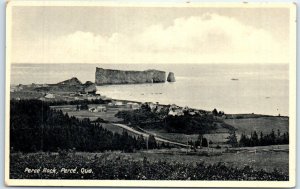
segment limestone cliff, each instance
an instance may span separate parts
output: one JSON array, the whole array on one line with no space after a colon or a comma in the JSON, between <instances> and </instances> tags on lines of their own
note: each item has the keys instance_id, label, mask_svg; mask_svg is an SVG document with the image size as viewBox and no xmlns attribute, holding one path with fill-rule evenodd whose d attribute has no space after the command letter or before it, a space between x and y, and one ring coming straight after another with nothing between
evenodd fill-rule
<instances>
[{"instance_id":1,"label":"limestone cliff","mask_svg":"<svg viewBox=\"0 0 300 189\"><path fill-rule=\"evenodd\" d=\"M136 71L127 71L117 70L98 68L97 66L95 76L95 83L99 85L112 84L129 84L150 83L162 83L166 81L166 73L163 71L156 70Z\"/></svg>"}]
</instances>

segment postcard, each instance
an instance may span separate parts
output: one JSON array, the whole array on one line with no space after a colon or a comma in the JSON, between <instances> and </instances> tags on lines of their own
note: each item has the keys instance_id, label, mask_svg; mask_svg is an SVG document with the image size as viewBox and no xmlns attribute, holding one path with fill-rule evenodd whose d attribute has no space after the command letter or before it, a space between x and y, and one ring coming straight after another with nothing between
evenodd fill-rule
<instances>
[{"instance_id":1,"label":"postcard","mask_svg":"<svg viewBox=\"0 0 300 189\"><path fill-rule=\"evenodd\" d=\"M289 3L127 3L68 1L11 1L7 3L6 44L6 70L5 183L10 186L88 186L121 187L295 187L296 157L296 4Z\"/></svg>"}]
</instances>

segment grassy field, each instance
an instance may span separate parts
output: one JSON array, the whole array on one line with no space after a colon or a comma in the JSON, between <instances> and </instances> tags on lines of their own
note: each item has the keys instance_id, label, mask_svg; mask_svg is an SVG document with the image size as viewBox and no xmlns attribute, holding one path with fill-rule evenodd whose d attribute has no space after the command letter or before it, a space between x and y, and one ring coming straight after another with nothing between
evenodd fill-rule
<instances>
[{"instance_id":1,"label":"grassy field","mask_svg":"<svg viewBox=\"0 0 300 189\"><path fill-rule=\"evenodd\" d=\"M222 155L215 149L210 149L210 151L213 150L212 155L184 155L184 148L183 153L179 155L166 153L165 154L155 153L150 153L146 152L133 154L134 158L140 159L144 156L154 161L158 159L165 161L179 161L183 163L193 163L202 162L207 165L216 163L221 162L230 167L242 168L246 166L252 167L256 170L260 170L262 169L268 172L272 172L275 168L281 172L288 174L289 164L288 157L289 159L289 153L286 151L274 151L270 148L278 148L273 146L269 146L265 147L261 147L244 149L238 150L235 152L229 153L225 153L222 149L218 151L223 151ZM286 146L282 146L279 148L286 148ZM206 151L206 147L202 150ZM216 155L213 155L215 151ZM256 153L254 152L257 148Z\"/></svg>"},{"instance_id":2,"label":"grassy field","mask_svg":"<svg viewBox=\"0 0 300 189\"><path fill-rule=\"evenodd\" d=\"M225 119L224 122L233 126L237 129L237 133L241 134L242 133L249 134L254 131L254 130L258 132L262 132L265 134L269 134L272 130L273 129L276 133L278 129L279 129L281 133L288 131L289 127L289 119L286 117L258 117L260 118L255 118L235 119Z\"/></svg>"},{"instance_id":3,"label":"grassy field","mask_svg":"<svg viewBox=\"0 0 300 189\"><path fill-rule=\"evenodd\" d=\"M77 111L76 109L76 105L65 105L61 106L54 106L51 108L59 109L63 111L64 113L68 113L69 116L74 116L80 119L87 118L88 118L92 121L93 121L100 117L101 118L104 120L111 122L118 122L123 120L114 116L120 110L126 110L129 108L123 107L110 107L106 105L100 105L102 106L106 106L107 110L106 112L91 112L87 110L81 110ZM88 106L97 106L97 104L91 104Z\"/></svg>"},{"instance_id":4,"label":"grassy field","mask_svg":"<svg viewBox=\"0 0 300 189\"><path fill-rule=\"evenodd\" d=\"M190 135L179 133L169 133L162 130L146 130L150 133L155 134L169 140L185 143L188 141L196 141L198 138L199 134L190 134ZM225 142L229 139L226 138L229 136L229 133L215 133L211 134L204 134L203 136L209 140L216 144ZM238 137L239 139L239 136Z\"/></svg>"},{"instance_id":5,"label":"grassy field","mask_svg":"<svg viewBox=\"0 0 300 189\"><path fill-rule=\"evenodd\" d=\"M152 151L143 151L135 153L108 152L100 153L85 153L81 152L71 153L65 156L55 153L34 153L28 154L12 153L10 157L10 177L22 179L26 178L37 179L106 179L155 180L161 180L165 179L170 180L288 180L288 152L260 151L253 153L249 150L242 153L224 153L218 156L204 156L168 154L163 154L157 150ZM37 174L25 172L26 168L34 169L45 168L57 170L54 174L45 172ZM76 169L75 173L67 173L61 170L64 169ZM82 168L88 171L88 173L82 173ZM184 149L177 149L177 151L184 151Z\"/></svg>"},{"instance_id":6,"label":"grassy field","mask_svg":"<svg viewBox=\"0 0 300 189\"><path fill-rule=\"evenodd\" d=\"M286 117L278 117L268 116L264 117L255 115L251 115L250 117L244 118L225 119L224 122L227 124L231 125L237 129L236 133L238 141L242 133L249 134L255 130L258 132L262 132L265 134L269 134L273 129L276 133L278 129L283 133L288 131L289 119ZM86 118L90 118L91 121L95 120L99 117L109 122L119 122L123 120L114 116L120 111L125 110L130 110L124 106L112 107L105 105L108 111L104 112L92 112L85 110L76 111L76 105L65 105L63 106L58 106L52 107L56 109L61 109L64 113L68 113L70 116L74 116L80 119ZM184 143L191 140L196 141L198 137L198 134L191 134L173 133L169 133L161 129L152 130L144 130L149 134L153 134L153 135L173 141ZM229 135L228 131L221 131L217 133L204 134L204 137L211 141L215 144L220 144L226 142ZM124 129L116 129L117 126L109 125L103 125L109 130L120 133ZM98 106L96 105L89 105L92 106Z\"/></svg>"}]
</instances>

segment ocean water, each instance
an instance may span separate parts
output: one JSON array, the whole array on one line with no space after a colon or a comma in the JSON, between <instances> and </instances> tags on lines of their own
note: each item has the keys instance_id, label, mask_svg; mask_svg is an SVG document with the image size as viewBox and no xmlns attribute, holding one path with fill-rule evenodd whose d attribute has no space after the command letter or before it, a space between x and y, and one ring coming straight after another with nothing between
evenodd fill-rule
<instances>
[{"instance_id":1,"label":"ocean water","mask_svg":"<svg viewBox=\"0 0 300 189\"><path fill-rule=\"evenodd\" d=\"M181 64L12 64L11 69L11 84L52 83L56 83L68 79L72 77L76 77L83 82L88 81L95 81L95 66L104 68L126 70L136 70L157 69L162 70L167 72L171 71L175 73L176 82L172 83L146 84L116 85L98 86L97 89L103 95L114 98L132 100L146 102L146 101L157 102L164 104L174 104L207 110L211 110L216 108L227 113L256 113L272 115L288 115L289 103L289 66L286 64L205 64L189 64L185 65ZM233 82L232 78L238 79Z\"/></svg>"}]
</instances>

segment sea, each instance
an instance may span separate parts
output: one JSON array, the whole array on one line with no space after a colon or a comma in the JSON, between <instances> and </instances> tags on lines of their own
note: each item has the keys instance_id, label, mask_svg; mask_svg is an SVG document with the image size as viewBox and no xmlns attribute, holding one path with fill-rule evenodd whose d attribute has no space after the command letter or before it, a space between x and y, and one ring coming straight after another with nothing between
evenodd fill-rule
<instances>
[{"instance_id":1,"label":"sea","mask_svg":"<svg viewBox=\"0 0 300 189\"><path fill-rule=\"evenodd\" d=\"M158 102L161 104L176 104L176 105L205 110L212 110L215 108L226 113L251 113L271 115L289 115L289 68L288 64L99 64L71 64L35 64L20 63L11 65L11 85L37 83L35 84L56 83L74 77L76 77L83 82L88 81L95 81L95 73L96 67L101 67L107 69L132 70L138 70L157 69L167 72L173 72L175 75L176 82L172 83L142 84L114 85L98 86L97 89L100 94L111 98L137 101L144 102Z\"/></svg>"}]
</instances>

